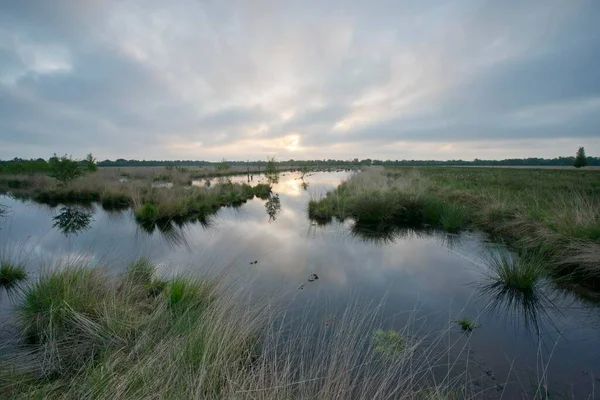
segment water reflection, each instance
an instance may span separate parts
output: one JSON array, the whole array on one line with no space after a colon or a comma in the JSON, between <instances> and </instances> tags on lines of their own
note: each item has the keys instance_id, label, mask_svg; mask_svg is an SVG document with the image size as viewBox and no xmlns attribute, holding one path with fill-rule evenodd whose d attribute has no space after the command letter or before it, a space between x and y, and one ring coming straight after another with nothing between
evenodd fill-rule
<instances>
[{"instance_id":1,"label":"water reflection","mask_svg":"<svg viewBox=\"0 0 600 400\"><path fill-rule=\"evenodd\" d=\"M192 219L180 218L173 218L158 220L148 220L136 219L139 228L148 235L152 235L155 231L161 236L170 247L175 247L180 246L189 247L189 243L187 237L185 229L186 226L192 224L198 224L207 230L211 229L214 225L212 217L207 215Z\"/></svg>"},{"instance_id":2,"label":"water reflection","mask_svg":"<svg viewBox=\"0 0 600 400\"><path fill-rule=\"evenodd\" d=\"M302 189L305 191L307 191L309 186L309 183L308 183L302 179L301 184Z\"/></svg>"},{"instance_id":3,"label":"water reflection","mask_svg":"<svg viewBox=\"0 0 600 400\"><path fill-rule=\"evenodd\" d=\"M265 206L266 211L269 216L269 222L276 221L277 217L281 210L281 204L280 199L278 194L271 193L266 201Z\"/></svg>"},{"instance_id":4,"label":"water reflection","mask_svg":"<svg viewBox=\"0 0 600 400\"><path fill-rule=\"evenodd\" d=\"M553 317L561 315L559 309L549 296L557 292L544 273L546 267L541 258L528 254L517 255L504 248L490 248L488 252L486 263L487 272L485 279L479 286L479 294L487 300L486 311L493 315L512 322L517 329L522 324L526 334L538 336L550 327L557 331L556 324Z\"/></svg>"},{"instance_id":5,"label":"water reflection","mask_svg":"<svg viewBox=\"0 0 600 400\"><path fill-rule=\"evenodd\" d=\"M527 334L538 336L550 327L557 330L553 315L559 311L553 302L542 290L528 291L521 291L509 288L499 282L495 282L480 286L480 295L489 299L485 310L491 314L514 324L516 329L521 325L524 327Z\"/></svg>"},{"instance_id":6,"label":"water reflection","mask_svg":"<svg viewBox=\"0 0 600 400\"><path fill-rule=\"evenodd\" d=\"M356 222L351 225L350 230L350 235L362 241L380 245L390 244L395 242L396 238L401 235L400 228L384 223L364 223Z\"/></svg>"},{"instance_id":7,"label":"water reflection","mask_svg":"<svg viewBox=\"0 0 600 400\"><path fill-rule=\"evenodd\" d=\"M418 226L395 225L383 222L379 223L368 223L357 221L350 224L350 236L364 242L382 246L393 244L400 240L419 238L424 239L433 239L437 242L439 246L447 248L451 250L461 245L461 236Z\"/></svg>"},{"instance_id":8,"label":"water reflection","mask_svg":"<svg viewBox=\"0 0 600 400\"><path fill-rule=\"evenodd\" d=\"M81 207L69 206L65 206L60 209L59 214L53 217L53 228L56 228L66 235L77 234L84 230L89 229L90 224L93 220L93 213L80 208Z\"/></svg>"},{"instance_id":9,"label":"water reflection","mask_svg":"<svg viewBox=\"0 0 600 400\"><path fill-rule=\"evenodd\" d=\"M554 304L565 310L565 301L546 290L524 296L488 282L481 283L481 274L465 259L478 257L487 248L482 235L466 232L455 235L422 228L356 223L350 219L342 222L335 219L325 227L307 219L306 207L308 200L322 195L348 177L347 173L333 174L318 173L306 178L311 187L305 187L298 175L282 175L272 194L263 200L252 199L239 209L224 207L211 219L178 220L174 219L148 223L136 222L132 210L121 213L107 213L97 206L92 229L81 234L74 240L68 240L57 230L48 235L49 221L57 210L0 197L0 203L11 206L14 214L10 244L32 240L43 254L83 253L91 249L99 257L115 258L117 266L123 257L146 256L165 266L165 273L178 273L192 263L200 272L207 263L216 267L233 265L235 276L250 281L257 275L259 280L292 292L295 300L313 299L345 307L355 294L378 302L384 292L388 300L384 318L401 328L403 311L418 308L428 319L426 327L438 328L435 320L439 314L442 325L448 322L448 307L465 307L464 316L474 316L485 310L478 322L483 327L472 335L473 358L483 359L500 375L508 357L518 357L522 365L535 365L538 349L523 334L523 325L533 334L556 322L565 339L556 350L548 373L578 383L582 380L570 372L578 368L598 372L598 352L589 350L597 347L597 328L600 324L600 313L590 307L567 312L564 320L556 316ZM264 175L256 175L254 182L265 181ZM514 329L502 329L508 324L520 325ZM234 182L248 178L231 177ZM545 293L551 293L551 299L546 298Z\"/></svg>"}]
</instances>

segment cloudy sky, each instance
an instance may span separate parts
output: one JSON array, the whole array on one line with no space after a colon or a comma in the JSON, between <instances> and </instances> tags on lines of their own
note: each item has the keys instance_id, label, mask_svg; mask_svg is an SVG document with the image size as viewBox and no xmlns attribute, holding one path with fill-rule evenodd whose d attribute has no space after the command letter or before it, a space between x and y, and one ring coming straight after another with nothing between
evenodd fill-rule
<instances>
[{"instance_id":1,"label":"cloudy sky","mask_svg":"<svg viewBox=\"0 0 600 400\"><path fill-rule=\"evenodd\" d=\"M600 155L600 2L596 0L483 1L409 0L337 0L267 1L179 0L113 1L91 0L0 0L0 158L48 157L54 152L81 156L91 151L99 158L194 159L256 159L275 154L280 159L346 158L421 159L548 157L574 154L578 146L585 146L589 155Z\"/></svg>"}]
</instances>

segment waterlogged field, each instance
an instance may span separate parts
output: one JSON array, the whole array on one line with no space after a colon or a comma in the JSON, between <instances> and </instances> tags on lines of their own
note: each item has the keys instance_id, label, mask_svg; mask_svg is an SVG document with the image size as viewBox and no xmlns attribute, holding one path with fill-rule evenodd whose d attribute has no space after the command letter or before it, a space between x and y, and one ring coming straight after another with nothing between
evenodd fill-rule
<instances>
[{"instance_id":1,"label":"waterlogged field","mask_svg":"<svg viewBox=\"0 0 600 400\"><path fill-rule=\"evenodd\" d=\"M592 398L600 371L599 304L595 295L593 250L597 247L597 176L554 171L502 170L443 168L378 169L353 172L280 173L278 182L260 194L254 187L268 183L263 175L233 177L229 180L200 178L178 184L176 179L151 180L175 185L132 186L120 176L108 177L98 193L117 187L130 199L119 208L100 198L80 204L62 199L40 204L33 195L0 196L6 215L0 218L0 269L2 328L0 335L0 382L3 392L15 397L130 398L165 397L214 398Z\"/></svg>"}]
</instances>

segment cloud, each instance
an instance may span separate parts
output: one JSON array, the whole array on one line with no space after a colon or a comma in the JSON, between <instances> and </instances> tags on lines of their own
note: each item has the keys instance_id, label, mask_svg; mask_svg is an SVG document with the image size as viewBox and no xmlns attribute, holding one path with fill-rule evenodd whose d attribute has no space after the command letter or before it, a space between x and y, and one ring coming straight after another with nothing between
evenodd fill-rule
<instances>
[{"instance_id":1,"label":"cloud","mask_svg":"<svg viewBox=\"0 0 600 400\"><path fill-rule=\"evenodd\" d=\"M0 5L0 158L47 156L53 152L82 155L92 150L100 158L221 159L263 158L270 153L282 158L485 158L537 155L549 157L568 154L584 144L591 155L600 150L600 6L591 1L504 2L466 1L447 2L393 1L268 1L201 2L186 0L175 3L152 1L15 2Z\"/></svg>"}]
</instances>

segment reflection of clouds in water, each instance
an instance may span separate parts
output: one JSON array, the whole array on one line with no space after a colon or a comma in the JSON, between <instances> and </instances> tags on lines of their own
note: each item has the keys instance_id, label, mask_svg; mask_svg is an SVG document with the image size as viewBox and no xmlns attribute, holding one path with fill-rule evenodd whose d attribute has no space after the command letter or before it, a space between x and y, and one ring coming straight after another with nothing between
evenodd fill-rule
<instances>
[{"instance_id":1,"label":"reflection of clouds in water","mask_svg":"<svg viewBox=\"0 0 600 400\"><path fill-rule=\"evenodd\" d=\"M412 307L417 302L425 314L446 317L449 307L465 308L467 315L476 315L486 306L485 299L471 297L482 277L470 261L483 252L484 240L476 234L447 235L443 233L395 230L381 242L375 233L365 241L365 235L352 235L353 221L340 222L334 219L331 224L320 226L308 221L306 208L309 198L334 188L348 173L327 174L315 173L305 179L310 185L307 191L302 190L299 174L285 174L273 192L279 195L281 208L276 220L269 223L269 216L265 211L265 200L253 199L239 208L222 208L213 218L214 224L209 230L198 223L168 226L146 233L137 226L131 210L109 213L94 205L94 218L88 230L69 238L52 229L52 218L59 209L0 198L0 202L11 206L14 214L3 223L0 235L13 245L27 243L22 253L30 256L29 268L40 264L40 260L55 260L65 255L72 259L83 258L91 264L114 266L115 271L121 271L130 260L144 255L158 263L160 273L168 276L179 272L192 273L231 268L232 275L253 286L254 279L275 289L289 291L294 298L317 299L319 295L338 300L342 306L356 290L378 301L387 293L387 304L392 314ZM516 336L502 331L499 314L515 320L508 310L498 307L498 315L482 315L480 322L483 328L475 337L484 337L477 351L488 355L498 350L503 361L506 348L519 355L527 353L532 344L515 341ZM591 334L597 333L598 316L580 308L575 314L569 310L559 329L579 327L584 323L597 324ZM311 273L317 273L320 280L309 283L308 278ZM578 332L569 332L570 338L577 337ZM304 290L298 290L299 285L305 285Z\"/></svg>"},{"instance_id":2,"label":"reflection of clouds in water","mask_svg":"<svg viewBox=\"0 0 600 400\"><path fill-rule=\"evenodd\" d=\"M301 186L301 181L295 179L287 175L280 178L279 182L274 189L275 192L288 196L301 196L303 190Z\"/></svg>"}]
</instances>

